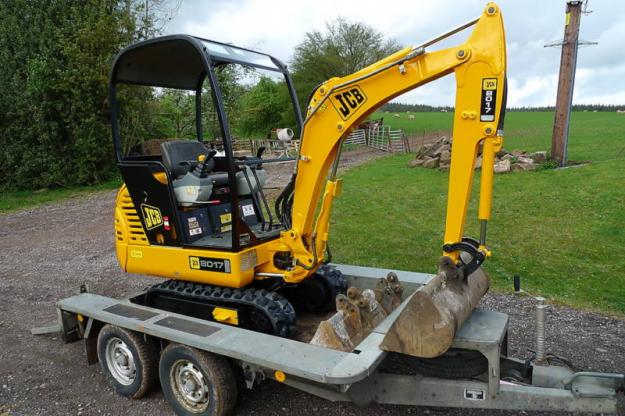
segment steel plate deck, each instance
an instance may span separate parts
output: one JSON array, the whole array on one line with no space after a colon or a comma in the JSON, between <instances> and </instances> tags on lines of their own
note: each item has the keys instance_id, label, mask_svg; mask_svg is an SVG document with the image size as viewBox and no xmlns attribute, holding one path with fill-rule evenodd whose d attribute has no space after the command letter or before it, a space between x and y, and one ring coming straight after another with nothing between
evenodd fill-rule
<instances>
[{"instance_id":1,"label":"steel plate deck","mask_svg":"<svg viewBox=\"0 0 625 416\"><path fill-rule=\"evenodd\" d=\"M101 321L219 354L267 368L277 370L312 381L330 384L350 384L359 381L372 374L387 354L378 347L396 314L392 314L358 345L357 351L352 353L337 351L289 339L274 336L134 304L126 299L120 300L89 293L85 293L59 301L57 307L62 310L79 314ZM417 287L427 283L432 276L426 274L355 266L337 265L338 269L346 275L350 283L362 288L375 286L379 278L383 277L390 271L394 271L407 287ZM469 318L466 324L479 327L489 325L476 322L490 317L491 312L484 311ZM108 311L127 310L128 306L145 311L143 314L113 313ZM147 319L141 319L136 316L152 316ZM168 325L162 325L163 319L167 319Z\"/></svg>"}]
</instances>

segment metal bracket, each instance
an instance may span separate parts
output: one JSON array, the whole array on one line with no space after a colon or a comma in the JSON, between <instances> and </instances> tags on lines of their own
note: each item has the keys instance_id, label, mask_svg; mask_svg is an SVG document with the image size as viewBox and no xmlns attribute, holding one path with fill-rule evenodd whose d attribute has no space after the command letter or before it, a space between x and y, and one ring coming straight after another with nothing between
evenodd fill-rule
<instances>
[{"instance_id":1,"label":"metal bracket","mask_svg":"<svg viewBox=\"0 0 625 416\"><path fill-rule=\"evenodd\" d=\"M259 384L266 379L266 377L261 367L248 363L242 363L242 366L245 383L247 388L251 390L256 384Z\"/></svg>"}]
</instances>

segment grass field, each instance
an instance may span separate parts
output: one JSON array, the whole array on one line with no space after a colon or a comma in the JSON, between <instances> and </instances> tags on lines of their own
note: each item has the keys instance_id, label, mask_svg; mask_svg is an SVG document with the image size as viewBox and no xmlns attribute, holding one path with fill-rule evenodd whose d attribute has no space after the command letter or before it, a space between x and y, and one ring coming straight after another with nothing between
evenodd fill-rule
<instances>
[{"instance_id":1,"label":"grass field","mask_svg":"<svg viewBox=\"0 0 625 416\"><path fill-rule=\"evenodd\" d=\"M570 160L592 161L585 165L564 169L514 173L496 176L493 216L489 229L489 242L494 254L485 264L496 290L512 290L512 275L520 274L524 288L534 294L542 294L558 302L623 315L625 311L625 256L621 253L625 246L625 188L623 184L623 164L625 160L625 115L613 113L575 113L572 118L569 152ZM382 158L344 173L344 193L335 203L331 241L336 262L434 272L441 251L447 188L447 172L405 166L411 155L397 155ZM549 150L553 113L509 113L507 117L505 147L510 150ZM390 118L387 123L414 133L447 130L451 128L451 113L419 113L416 120ZM477 237L476 205L474 200L469 213L466 235Z\"/></svg>"}]
</instances>

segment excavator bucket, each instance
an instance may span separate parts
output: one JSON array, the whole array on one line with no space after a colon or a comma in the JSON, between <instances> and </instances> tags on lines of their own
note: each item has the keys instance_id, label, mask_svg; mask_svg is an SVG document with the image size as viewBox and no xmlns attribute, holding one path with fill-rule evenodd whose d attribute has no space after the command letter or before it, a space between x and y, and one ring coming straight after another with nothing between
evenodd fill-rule
<instances>
[{"instance_id":1,"label":"excavator bucket","mask_svg":"<svg viewBox=\"0 0 625 416\"><path fill-rule=\"evenodd\" d=\"M399 308L396 318L390 326L380 346L384 350L426 358L436 357L446 352L451 345L456 332L463 324L489 287L489 278L480 267L466 278L450 258L444 256L440 262L438 274L429 282L417 290L402 302L403 288L394 273L390 273L385 279L381 279L375 290L359 290L352 287L348 289L347 296L339 295L336 300L337 312L327 320L321 322L311 342L313 344L344 351L351 351L380 323L394 310Z\"/></svg>"},{"instance_id":2,"label":"excavator bucket","mask_svg":"<svg viewBox=\"0 0 625 416\"><path fill-rule=\"evenodd\" d=\"M380 346L383 350L401 353L417 357L429 358L436 357L444 353L450 348L456 332L469 316L489 287L489 278L480 267L466 278L449 257L443 257L440 262L438 274L427 284L419 289L402 305L402 309L388 331Z\"/></svg>"}]
</instances>

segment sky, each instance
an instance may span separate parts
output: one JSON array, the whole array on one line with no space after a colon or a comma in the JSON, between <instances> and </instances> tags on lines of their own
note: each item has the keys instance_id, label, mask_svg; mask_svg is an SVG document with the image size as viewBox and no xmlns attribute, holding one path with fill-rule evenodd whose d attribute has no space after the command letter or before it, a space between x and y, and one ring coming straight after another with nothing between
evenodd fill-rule
<instances>
[{"instance_id":1,"label":"sky","mask_svg":"<svg viewBox=\"0 0 625 416\"><path fill-rule=\"evenodd\" d=\"M396 39L402 46L415 46L462 23L480 15L487 1L475 0L423 0L382 2L378 0L183 0L178 12L165 28L166 34L185 33L264 51L289 64L295 46L303 40L306 32L325 29L325 23L340 16L354 22L362 22L376 29L387 37ZM508 106L546 106L555 104L560 57L560 47L545 48L544 45L563 39L566 0L503 0L498 2L503 13L506 30L508 61ZM582 15L580 40L598 42L598 45L579 48L573 102L577 104L625 104L625 3L621 0L589 0L587 9L593 13ZM398 97L396 102L436 105L454 105L454 81L451 75ZM461 43L468 32L463 32L440 46L444 47ZM299 95L308 95L309 91L298 91Z\"/></svg>"}]
</instances>

